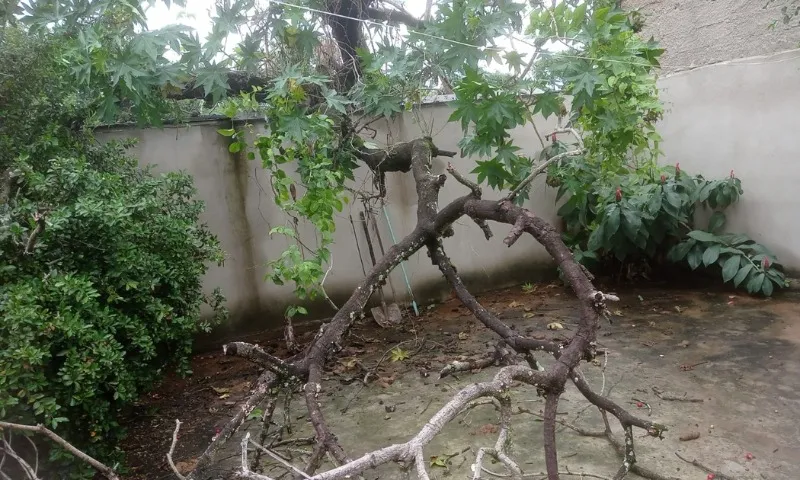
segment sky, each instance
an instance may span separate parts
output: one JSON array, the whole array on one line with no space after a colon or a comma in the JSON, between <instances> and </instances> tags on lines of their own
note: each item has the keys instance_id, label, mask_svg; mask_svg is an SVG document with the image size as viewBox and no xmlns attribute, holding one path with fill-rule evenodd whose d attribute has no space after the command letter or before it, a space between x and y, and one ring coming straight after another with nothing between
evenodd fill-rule
<instances>
[{"instance_id":1,"label":"sky","mask_svg":"<svg viewBox=\"0 0 800 480\"><path fill-rule=\"evenodd\" d=\"M147 10L147 17L148 27L153 30L172 24L179 23L195 28L201 39L205 38L211 30L211 20L214 10L215 0L189 0L187 8L180 8L173 4L169 9L164 2L158 2ZM425 10L426 0L405 0L404 4L407 11L416 16L421 17ZM287 0L290 4L293 0ZM261 1L266 4L266 0Z\"/></svg>"},{"instance_id":2,"label":"sky","mask_svg":"<svg viewBox=\"0 0 800 480\"><path fill-rule=\"evenodd\" d=\"M169 9L163 1L157 2L146 11L148 27L152 30L158 29L173 24L179 23L195 29L202 40L210 33L214 11L215 0L189 0L187 8L180 8L173 4ZM532 46L506 39L498 39L497 46L506 51L516 51L524 56L534 51ZM427 0L399 0L399 3L403 3L406 10L413 15L420 17L424 14ZM236 45L240 39L237 35L231 35L229 45ZM489 70L505 70L505 68L493 63ZM280 0L291 4L293 0ZM269 0L259 0L265 5ZM558 45L547 47L554 47L559 50Z\"/></svg>"}]
</instances>

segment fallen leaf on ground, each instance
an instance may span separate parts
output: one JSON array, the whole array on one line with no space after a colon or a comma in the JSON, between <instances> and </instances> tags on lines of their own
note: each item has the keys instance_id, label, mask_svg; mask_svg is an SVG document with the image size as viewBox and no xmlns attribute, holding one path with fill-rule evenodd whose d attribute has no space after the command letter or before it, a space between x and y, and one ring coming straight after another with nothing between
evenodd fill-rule
<instances>
[{"instance_id":1,"label":"fallen leaf on ground","mask_svg":"<svg viewBox=\"0 0 800 480\"><path fill-rule=\"evenodd\" d=\"M212 390L219 395L230 393L230 389L228 388L219 388L211 386Z\"/></svg>"},{"instance_id":2,"label":"fallen leaf on ground","mask_svg":"<svg viewBox=\"0 0 800 480\"><path fill-rule=\"evenodd\" d=\"M680 441L688 441L695 440L701 437L699 432L692 432L681 436L679 438Z\"/></svg>"},{"instance_id":3,"label":"fallen leaf on ground","mask_svg":"<svg viewBox=\"0 0 800 480\"><path fill-rule=\"evenodd\" d=\"M499 432L499 428L497 425L491 424L486 424L480 427L479 426L477 433L486 435L489 434L495 434Z\"/></svg>"},{"instance_id":4,"label":"fallen leaf on ground","mask_svg":"<svg viewBox=\"0 0 800 480\"><path fill-rule=\"evenodd\" d=\"M547 328L550 330L560 330L564 329L563 325L560 323L556 322L553 322L549 324L548 323Z\"/></svg>"}]
</instances>

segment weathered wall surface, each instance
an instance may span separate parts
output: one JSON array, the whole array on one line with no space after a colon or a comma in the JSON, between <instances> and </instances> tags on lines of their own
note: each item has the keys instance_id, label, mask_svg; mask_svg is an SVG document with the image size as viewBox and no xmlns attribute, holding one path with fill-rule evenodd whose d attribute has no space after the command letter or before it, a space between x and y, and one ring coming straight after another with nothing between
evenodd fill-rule
<instances>
[{"instance_id":1,"label":"weathered wall surface","mask_svg":"<svg viewBox=\"0 0 800 480\"><path fill-rule=\"evenodd\" d=\"M800 162L795 160L800 149L799 121L796 114L800 99L800 51L774 55L757 62L746 60L717 64L669 76L659 81L668 113L660 126L667 163L679 162L685 170L715 178L727 176L732 169L742 179L745 192L742 202L729 211L729 230L746 233L772 248L786 266L800 271L800 204L795 189L800 181ZM280 323L285 306L293 301L291 286L279 287L265 280L266 264L280 255L288 245L283 237L269 239L268 232L273 226L290 223L270 198L268 178L259 164L229 155L225 138L216 133L221 124L194 124L188 127L142 130L125 128L98 133L102 137L136 137L140 140L135 152L144 164L157 164L162 168L189 170L207 207L204 218L220 238L228 257L223 267L212 267L205 281L207 288L223 287L233 320L216 334L223 336L258 330ZM493 224L495 236L488 244L479 228L467 218L455 224L456 236L445 240L447 251L471 287L479 291L537 278L544 272L553 272L551 260L539 245L525 235L511 250L500 242L510 227ZM361 262L369 269L370 261L359 213L362 205L351 205L339 216L333 255L333 265L325 286L336 302L343 302L363 276ZM411 174L388 174L387 210L395 235L399 240L415 226L416 195ZM416 300L423 304L450 291L423 251L413 256L405 265ZM439 148L454 150L462 134L458 125L446 122L451 110L442 104L423 108L426 132L433 132ZM409 115L391 124L378 125L375 142L385 144L418 138L422 131ZM554 192L539 179L527 204L539 216L556 222ZM542 148L532 130L515 131L515 139L526 151L535 152ZM465 188L450 178L441 192L440 206L465 193ZM402 271L398 268L390 277L398 302L409 302ZM386 218L377 216L384 248L393 243ZM473 169L475 160L455 158L453 162L463 174ZM443 172L448 159L434 159L433 171ZM314 312L317 317L331 314L323 304ZM313 232L301 229L301 237L313 243ZM554 127L539 119L539 130L544 133ZM498 198L496 193L486 189L485 198ZM357 172L359 179L367 176L363 168ZM393 290L387 286L385 292L390 300ZM351 215L357 229L354 236ZM362 250L360 260L356 242Z\"/></svg>"},{"instance_id":2,"label":"weathered wall surface","mask_svg":"<svg viewBox=\"0 0 800 480\"><path fill-rule=\"evenodd\" d=\"M258 161L249 161L227 152L227 139L216 132L225 125L215 123L195 124L189 126L146 130L121 128L97 132L101 138L136 137L139 143L133 152L144 164L156 164L158 169L185 170L194 176L199 195L207 204L204 219L219 237L227 256L224 267L212 267L205 280L206 288L223 287L233 319L217 335L248 332L279 324L286 305L294 301L291 286L279 287L264 279L268 262L279 257L288 245L284 236L269 238L268 233L275 225L290 225L290 219L278 209L271 197L268 177ZM494 237L488 244L477 224L466 218L454 225L455 236L445 240L445 248L466 281L478 291L540 278L542 274L554 274L551 260L542 247L526 235L509 250L501 242L511 227L493 224ZM362 262L369 271L371 262L359 213L363 208L360 202L347 206L339 216L332 254L333 266L325 282L326 290L337 303L344 302L363 276ZM387 211L393 232L398 241L414 229L416 222L416 192L411 174L392 173L387 176ZM432 265L423 249L404 264L415 300L423 304L450 292L437 268ZM459 124L445 122L452 111L444 105L432 105L423 109L424 125L435 134L437 147L447 150L458 150L457 143L462 136ZM421 130L409 114L390 124L378 125L375 143L386 144L422 137ZM527 206L546 219L556 221L553 190L546 187L541 177L534 184L534 190ZM391 274L391 283L384 290L390 301L394 289L398 303L408 305L410 300L402 271L398 268ZM449 159L465 175L475 167L474 159L434 158L433 171L443 173ZM468 191L450 178L440 193L440 207ZM529 152L538 152L542 146L531 130L516 134L517 143ZM383 245L387 250L394 242L386 219L379 210L376 217ZM314 232L301 226L301 239L314 244ZM318 302L315 314L320 317L332 313L323 302ZM542 119L539 123L540 132L555 128ZM367 168L357 171L359 183L367 177ZM483 198L500 198L487 188ZM376 255L380 259L380 246L372 236ZM356 243L362 251L360 260Z\"/></svg>"},{"instance_id":3,"label":"weathered wall surface","mask_svg":"<svg viewBox=\"0 0 800 480\"><path fill-rule=\"evenodd\" d=\"M788 0L777 0L764 9L767 0L623 0L622 5L627 9L639 8L645 17L646 25L641 35L647 38L654 36L666 50L662 60L664 72L676 72L700 66L739 58L766 55L800 47L800 28L785 28L781 22L781 6L786 4ZM775 29L768 29L769 25L776 20L780 20Z\"/></svg>"},{"instance_id":4,"label":"weathered wall surface","mask_svg":"<svg viewBox=\"0 0 800 480\"><path fill-rule=\"evenodd\" d=\"M757 64L748 59L709 66L672 75L659 81L668 112L659 128L664 140L665 162L678 163L689 172L702 174L708 178L719 178L729 175L732 170L742 181L744 194L740 202L728 212L728 230L747 234L771 248L785 265L795 271L800 270L800 199L797 192L800 185L800 163L797 156L800 151L800 121L797 115L800 97L800 49L770 56Z\"/></svg>"}]
</instances>

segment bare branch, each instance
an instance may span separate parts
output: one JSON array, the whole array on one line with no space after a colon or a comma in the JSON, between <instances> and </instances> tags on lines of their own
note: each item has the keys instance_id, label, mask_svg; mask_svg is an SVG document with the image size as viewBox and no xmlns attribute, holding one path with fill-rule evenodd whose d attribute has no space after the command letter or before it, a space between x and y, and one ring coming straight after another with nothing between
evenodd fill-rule
<instances>
[{"instance_id":1,"label":"bare branch","mask_svg":"<svg viewBox=\"0 0 800 480\"><path fill-rule=\"evenodd\" d=\"M7 455L16 461L26 476L30 480L39 480L36 470L26 461L15 452L11 446L4 437L1 440L3 445L0 449L5 455Z\"/></svg>"},{"instance_id":2,"label":"bare branch","mask_svg":"<svg viewBox=\"0 0 800 480\"><path fill-rule=\"evenodd\" d=\"M241 342L234 342L223 345L223 351L224 355L240 356L256 364L266 368L279 375L289 376L292 373L289 365L279 358L270 354L258 345Z\"/></svg>"},{"instance_id":3,"label":"bare branch","mask_svg":"<svg viewBox=\"0 0 800 480\"><path fill-rule=\"evenodd\" d=\"M732 478L708 467L703 464L695 459L691 460L684 457L678 452L676 450L675 454L678 458L708 473L713 474L715 479L724 480L733 480Z\"/></svg>"},{"instance_id":4,"label":"bare branch","mask_svg":"<svg viewBox=\"0 0 800 480\"><path fill-rule=\"evenodd\" d=\"M312 478L301 470L291 464L277 454L271 451L263 446L256 443L251 440L249 440L250 436L249 431L244 437L250 442L248 443L252 445L289 469L304 478Z\"/></svg>"},{"instance_id":5,"label":"bare branch","mask_svg":"<svg viewBox=\"0 0 800 480\"><path fill-rule=\"evenodd\" d=\"M0 421L0 430L5 429L33 432L43 434L77 458L88 464L98 472L110 480L119 480L119 476L112 469L85 453L78 449L54 432L40 424L35 426L12 423Z\"/></svg>"},{"instance_id":6,"label":"bare branch","mask_svg":"<svg viewBox=\"0 0 800 480\"><path fill-rule=\"evenodd\" d=\"M519 193L523 190L537 177L541 174L552 164L562 160L567 157L580 155L584 153L583 147L581 148L561 153L554 156L543 162L538 166L513 190L505 199L509 201L513 201Z\"/></svg>"},{"instance_id":7,"label":"bare branch","mask_svg":"<svg viewBox=\"0 0 800 480\"><path fill-rule=\"evenodd\" d=\"M215 435L212 441L203 453L198 459L194 469L185 477L189 480L196 480L203 478L203 474L212 464L217 452L238 429L250 413L263 401L278 378L273 372L266 370L258 379L254 388L249 398L237 409L236 413L220 431L219 433Z\"/></svg>"},{"instance_id":8,"label":"bare branch","mask_svg":"<svg viewBox=\"0 0 800 480\"><path fill-rule=\"evenodd\" d=\"M185 478L177 468L173 460L173 456L176 445L181 424L180 420L176 419L176 424L175 428L173 432L171 445L169 450L166 456L168 464L177 477L181 480L185 480Z\"/></svg>"}]
</instances>

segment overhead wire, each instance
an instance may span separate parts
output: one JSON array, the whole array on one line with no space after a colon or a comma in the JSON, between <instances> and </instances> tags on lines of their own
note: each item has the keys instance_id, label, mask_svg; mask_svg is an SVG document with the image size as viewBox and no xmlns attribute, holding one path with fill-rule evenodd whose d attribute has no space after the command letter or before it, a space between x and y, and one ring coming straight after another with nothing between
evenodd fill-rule
<instances>
[{"instance_id":1,"label":"overhead wire","mask_svg":"<svg viewBox=\"0 0 800 480\"><path fill-rule=\"evenodd\" d=\"M296 8L311 12L338 17L363 23L397 30L402 33L403 28L398 26L372 20L359 18L330 12L279 0L268 0L273 4L277 4L292 8ZM540 52L540 55L553 56L594 61L599 61L637 66L652 66L646 62L638 62L618 59L593 57L562 52ZM406 32L454 44L473 48L484 51L493 51L505 53L509 53L509 51L500 47L486 46L480 46L412 29L405 27ZM756 65L764 65L800 59L800 55L767 61L759 61L749 62L745 61L727 62L721 62L713 65L737 66ZM511 35L505 37L536 48L535 44L528 40ZM665 67L676 69L698 68L700 65L687 65L671 64ZM553 37L537 37L549 39Z\"/></svg>"}]
</instances>

